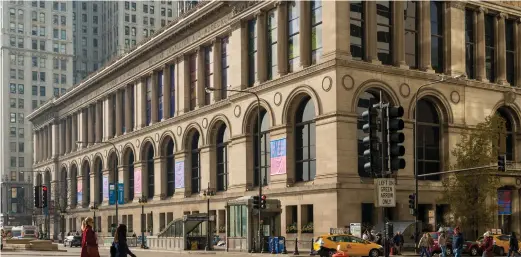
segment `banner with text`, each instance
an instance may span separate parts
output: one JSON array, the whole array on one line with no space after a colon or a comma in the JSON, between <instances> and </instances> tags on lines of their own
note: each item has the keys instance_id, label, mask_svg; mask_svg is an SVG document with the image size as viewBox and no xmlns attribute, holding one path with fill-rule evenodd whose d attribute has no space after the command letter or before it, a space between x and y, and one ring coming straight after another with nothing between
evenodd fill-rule
<instances>
[{"instance_id":1,"label":"banner with text","mask_svg":"<svg viewBox=\"0 0 521 257\"><path fill-rule=\"evenodd\" d=\"M110 183L109 186L109 205L114 205L116 202L115 188L115 184L114 183Z\"/></svg>"},{"instance_id":2,"label":"banner with text","mask_svg":"<svg viewBox=\"0 0 521 257\"><path fill-rule=\"evenodd\" d=\"M498 190L498 203L497 201L498 207L498 215L512 215L512 191L510 190Z\"/></svg>"},{"instance_id":3,"label":"banner with text","mask_svg":"<svg viewBox=\"0 0 521 257\"><path fill-rule=\"evenodd\" d=\"M286 174L286 138L281 138L283 139L272 140L270 143L271 153L270 151L271 163L271 171L270 175L277 175Z\"/></svg>"},{"instance_id":4,"label":"banner with text","mask_svg":"<svg viewBox=\"0 0 521 257\"><path fill-rule=\"evenodd\" d=\"M82 180L78 180L77 183L77 203L80 204L82 203L83 189Z\"/></svg>"},{"instance_id":5,"label":"banner with text","mask_svg":"<svg viewBox=\"0 0 521 257\"><path fill-rule=\"evenodd\" d=\"M175 163L175 170L174 174L175 178L175 187L176 189L185 187L184 182L184 161L180 161Z\"/></svg>"},{"instance_id":6,"label":"banner with text","mask_svg":"<svg viewBox=\"0 0 521 257\"><path fill-rule=\"evenodd\" d=\"M124 183L118 183L118 189L117 187L118 194L118 196L117 200L119 205L125 204L124 203Z\"/></svg>"},{"instance_id":7,"label":"banner with text","mask_svg":"<svg viewBox=\"0 0 521 257\"><path fill-rule=\"evenodd\" d=\"M109 179L108 175L103 175L103 188L102 186L103 193L103 197L104 199L108 199L109 197Z\"/></svg>"},{"instance_id":8,"label":"banner with text","mask_svg":"<svg viewBox=\"0 0 521 257\"><path fill-rule=\"evenodd\" d=\"M142 193L142 175L141 168L136 168L134 171L134 192L136 195Z\"/></svg>"}]
</instances>

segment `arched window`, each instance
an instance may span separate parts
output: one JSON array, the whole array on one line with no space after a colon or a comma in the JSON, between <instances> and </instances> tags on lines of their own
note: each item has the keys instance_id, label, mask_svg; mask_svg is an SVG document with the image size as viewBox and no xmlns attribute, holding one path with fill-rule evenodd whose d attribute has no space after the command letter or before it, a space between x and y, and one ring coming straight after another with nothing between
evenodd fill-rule
<instances>
[{"instance_id":1,"label":"arched window","mask_svg":"<svg viewBox=\"0 0 521 257\"><path fill-rule=\"evenodd\" d=\"M314 179L316 175L316 146L315 141L316 134L315 117L315 109L310 97L306 97L301 102L298 107L296 114L295 121L295 163L296 181L309 181Z\"/></svg>"},{"instance_id":2,"label":"arched window","mask_svg":"<svg viewBox=\"0 0 521 257\"><path fill-rule=\"evenodd\" d=\"M62 207L61 210L65 210L65 209L67 206L67 202L69 194L68 190L67 171L65 168L63 168L61 174L61 186L60 184L61 190L61 200L60 207Z\"/></svg>"},{"instance_id":3,"label":"arched window","mask_svg":"<svg viewBox=\"0 0 521 257\"><path fill-rule=\"evenodd\" d=\"M97 164L97 174L99 190L98 195L98 199L99 199L97 204L101 204L103 201L103 165L101 159L98 159Z\"/></svg>"},{"instance_id":4,"label":"arched window","mask_svg":"<svg viewBox=\"0 0 521 257\"><path fill-rule=\"evenodd\" d=\"M200 191L200 158L199 139L200 135L197 131L192 135L191 144L191 188L191 192L194 193L199 193Z\"/></svg>"},{"instance_id":5,"label":"arched window","mask_svg":"<svg viewBox=\"0 0 521 257\"><path fill-rule=\"evenodd\" d=\"M440 153L440 143L441 135L439 114L434 105L431 101L424 99L420 99L418 102L416 115L417 119L417 127L416 140L417 150L418 174L427 174L439 172L441 168ZM439 180L441 175L432 175L434 176L423 177L424 180Z\"/></svg>"},{"instance_id":6,"label":"arched window","mask_svg":"<svg viewBox=\"0 0 521 257\"><path fill-rule=\"evenodd\" d=\"M509 114L508 113L505 109L502 108L498 109L497 114L502 117L505 121L505 129L506 129L504 138L500 138L500 142L499 142L501 153L506 155L506 159L509 161L513 161L514 151L514 145L513 130L512 121Z\"/></svg>"},{"instance_id":7,"label":"arched window","mask_svg":"<svg viewBox=\"0 0 521 257\"><path fill-rule=\"evenodd\" d=\"M360 177L370 177L373 175L364 169L364 165L367 161L363 154L366 149L363 142L364 137L369 135L362 130L363 126L366 122L362 118L362 113L368 110L369 107L372 106L380 101L379 92L371 91L366 91L361 94L358 100L357 109L358 118L357 123L357 131L358 153L358 173ZM388 98L384 93L383 98L383 102L389 102Z\"/></svg>"},{"instance_id":8,"label":"arched window","mask_svg":"<svg viewBox=\"0 0 521 257\"><path fill-rule=\"evenodd\" d=\"M257 116L255 116L254 126L253 130L254 154L254 186L259 186L259 171L261 174L262 186L268 185L269 181L270 169L270 162L271 158L270 153L270 138L269 131L270 123L269 118L265 109L261 108L260 111L261 126L260 133L261 139L260 146L257 138L258 134L259 134ZM261 156L259 157L259 151Z\"/></svg>"},{"instance_id":9,"label":"arched window","mask_svg":"<svg viewBox=\"0 0 521 257\"><path fill-rule=\"evenodd\" d=\"M174 149L174 145L173 140L170 139L166 147L166 157L167 179L167 196L173 196L175 192L175 164Z\"/></svg>"},{"instance_id":10,"label":"arched window","mask_svg":"<svg viewBox=\"0 0 521 257\"><path fill-rule=\"evenodd\" d=\"M134 153L131 151L130 150L128 157L128 164L127 162L128 168L128 173L129 171L128 178L128 191L129 189L128 196L128 200L129 202L133 201L134 197Z\"/></svg>"},{"instance_id":11,"label":"arched window","mask_svg":"<svg viewBox=\"0 0 521 257\"><path fill-rule=\"evenodd\" d=\"M216 160L217 172L216 176L217 180L217 191L226 191L228 186L228 140L229 142L228 133L228 129L226 125L222 124L219 128L217 132L216 145Z\"/></svg>"},{"instance_id":12,"label":"arched window","mask_svg":"<svg viewBox=\"0 0 521 257\"><path fill-rule=\"evenodd\" d=\"M155 189L154 178L154 172L155 174L154 165L154 150L152 145L149 145L146 154L147 152L147 157L146 161L148 178L148 188L147 195L148 199L149 199L153 198Z\"/></svg>"}]
</instances>

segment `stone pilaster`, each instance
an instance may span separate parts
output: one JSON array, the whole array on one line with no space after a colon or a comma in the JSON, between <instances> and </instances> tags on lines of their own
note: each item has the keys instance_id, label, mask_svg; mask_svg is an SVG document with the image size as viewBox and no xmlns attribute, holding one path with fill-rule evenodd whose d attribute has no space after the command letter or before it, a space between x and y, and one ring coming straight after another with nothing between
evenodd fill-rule
<instances>
[{"instance_id":1,"label":"stone pilaster","mask_svg":"<svg viewBox=\"0 0 521 257\"><path fill-rule=\"evenodd\" d=\"M86 126L88 127L88 132L87 130L88 135L86 139L86 142L88 146L92 145L92 142L94 142L94 126L94 109L95 109L93 105L89 105L87 112L87 122Z\"/></svg>"},{"instance_id":2,"label":"stone pilaster","mask_svg":"<svg viewBox=\"0 0 521 257\"><path fill-rule=\"evenodd\" d=\"M277 7L277 22L278 20L277 29L277 56L278 64L277 64L279 76L287 75L288 71L288 42L287 37L289 28L288 27L288 13L287 9L288 7L286 2L280 1Z\"/></svg>"},{"instance_id":3,"label":"stone pilaster","mask_svg":"<svg viewBox=\"0 0 521 257\"><path fill-rule=\"evenodd\" d=\"M100 101L100 105L103 109L102 114L102 118L107 122L104 122L103 127L104 140L108 140L114 137L113 122L114 117L113 116L113 110L114 104L113 100L112 95L108 95L108 96L103 99L105 100Z\"/></svg>"},{"instance_id":4,"label":"stone pilaster","mask_svg":"<svg viewBox=\"0 0 521 257\"><path fill-rule=\"evenodd\" d=\"M300 25L300 66L303 68L308 67L311 63L311 20L310 1L299 1L296 3L300 5L299 21ZM265 39L264 42L268 42Z\"/></svg>"},{"instance_id":5,"label":"stone pilaster","mask_svg":"<svg viewBox=\"0 0 521 257\"><path fill-rule=\"evenodd\" d=\"M37 141L39 140L38 135L38 131L34 130L33 131L33 163L37 163L39 161L38 150L38 146L39 142Z\"/></svg>"},{"instance_id":6,"label":"stone pilaster","mask_svg":"<svg viewBox=\"0 0 521 257\"><path fill-rule=\"evenodd\" d=\"M53 137L51 124L47 125L48 140L47 145L47 157L49 160L52 156L52 147Z\"/></svg>"},{"instance_id":7,"label":"stone pilaster","mask_svg":"<svg viewBox=\"0 0 521 257\"><path fill-rule=\"evenodd\" d=\"M162 94L163 110L163 114L162 121L167 120L165 119L171 118L170 111L170 104L171 106L170 95L171 90L170 86L172 82L171 79L171 73L174 71L171 71L170 66L172 64L165 64L163 68L163 82Z\"/></svg>"},{"instance_id":8,"label":"stone pilaster","mask_svg":"<svg viewBox=\"0 0 521 257\"><path fill-rule=\"evenodd\" d=\"M53 122L51 126L52 126L52 134L54 139L52 142L52 156L53 158L57 157L59 153L58 148L61 138L62 138L59 133L59 123L57 122Z\"/></svg>"},{"instance_id":9,"label":"stone pilaster","mask_svg":"<svg viewBox=\"0 0 521 257\"><path fill-rule=\"evenodd\" d=\"M476 62L477 60L476 67L476 79L484 82L488 82L486 75L485 58L485 15L487 11L485 8L480 7L477 11L476 27L476 51L477 55Z\"/></svg>"},{"instance_id":10,"label":"stone pilaster","mask_svg":"<svg viewBox=\"0 0 521 257\"><path fill-rule=\"evenodd\" d=\"M497 83L504 85L508 84L506 77L506 49L505 26L505 20L507 16L505 13L500 13L497 17L496 34L497 38L496 43L497 41L497 75L498 73L497 79Z\"/></svg>"},{"instance_id":11,"label":"stone pilaster","mask_svg":"<svg viewBox=\"0 0 521 257\"><path fill-rule=\"evenodd\" d=\"M213 53L214 60L213 64L213 68L214 72L213 77L213 88L216 89L221 89L223 85L222 84L222 75L223 77L222 70L222 42L220 38L219 38L214 42ZM221 96L221 90L216 90L212 92L211 97L211 103L214 103L222 99ZM228 85L224 85L225 88Z\"/></svg>"},{"instance_id":12,"label":"stone pilaster","mask_svg":"<svg viewBox=\"0 0 521 257\"><path fill-rule=\"evenodd\" d=\"M164 157L161 156L159 157L154 158L154 194L153 199L156 200L161 200L162 196L166 196L166 184L167 180L166 173L166 161Z\"/></svg>"},{"instance_id":13,"label":"stone pilaster","mask_svg":"<svg viewBox=\"0 0 521 257\"><path fill-rule=\"evenodd\" d=\"M261 11L261 12L256 13L256 17L257 21L256 24L257 40L256 45L257 43L257 61L256 65L257 71L257 76L256 81L261 84L267 80L267 60L268 56L267 51L267 41L268 43L267 34L267 16L265 12ZM220 52L220 43L219 45L219 54ZM216 88L220 88L221 87L213 86ZM216 61L213 63L221 63ZM218 48L216 44L216 49ZM215 60L220 60L219 58ZM218 56L220 57L220 53ZM216 72L214 73L220 73Z\"/></svg>"},{"instance_id":14,"label":"stone pilaster","mask_svg":"<svg viewBox=\"0 0 521 257\"><path fill-rule=\"evenodd\" d=\"M158 89L158 82L159 84L158 77L158 73L159 72L155 71L150 74L151 92L151 123L150 125L154 124L158 122L158 98L159 94Z\"/></svg>"},{"instance_id":15,"label":"stone pilaster","mask_svg":"<svg viewBox=\"0 0 521 257\"><path fill-rule=\"evenodd\" d=\"M419 19L420 27L419 25L420 34L420 38L419 42L420 46L420 69L426 71L430 73L434 73L434 70L432 69L431 56L431 28L430 24L431 20L430 9L430 2L421 2L421 1L417 3L420 4L420 15Z\"/></svg>"},{"instance_id":16,"label":"stone pilaster","mask_svg":"<svg viewBox=\"0 0 521 257\"><path fill-rule=\"evenodd\" d=\"M138 130L146 126L146 82L144 78L140 78L137 82L135 90L135 103L136 101L135 110L135 116L136 114L135 125L136 125L135 130Z\"/></svg>"},{"instance_id":17,"label":"stone pilaster","mask_svg":"<svg viewBox=\"0 0 521 257\"><path fill-rule=\"evenodd\" d=\"M85 108L80 111L80 115L79 119L80 123L80 127L79 140L82 142L80 146L78 147L81 149L87 146L86 142L88 137L87 120L88 120L87 109Z\"/></svg>"},{"instance_id":18,"label":"stone pilaster","mask_svg":"<svg viewBox=\"0 0 521 257\"><path fill-rule=\"evenodd\" d=\"M200 47L196 53L196 57L197 75L196 73L197 78L196 91L197 103L196 108L199 108L205 106L205 99L206 95L205 88L206 73L205 68L205 51L206 51L205 47Z\"/></svg>"},{"instance_id":19,"label":"stone pilaster","mask_svg":"<svg viewBox=\"0 0 521 257\"><path fill-rule=\"evenodd\" d=\"M175 188L174 198L184 198L190 196L191 192L190 183L190 177L191 173L189 172L191 171L190 167L190 163L187 158L189 157L189 153L185 152L179 152L175 153L175 163L182 162L184 163L184 177L183 181L184 183L184 187L180 188Z\"/></svg>"},{"instance_id":20,"label":"stone pilaster","mask_svg":"<svg viewBox=\"0 0 521 257\"><path fill-rule=\"evenodd\" d=\"M452 76L457 76L466 73L466 62L465 55L466 51L465 46L465 33L461 33L465 31L465 20L465 3L454 1L452 2L445 2L446 7L446 11L444 15L444 20L445 24L443 33L444 37L444 55L446 56L444 59L444 72Z\"/></svg>"},{"instance_id":21,"label":"stone pilaster","mask_svg":"<svg viewBox=\"0 0 521 257\"><path fill-rule=\"evenodd\" d=\"M78 113L74 113L72 116L72 136L71 134L72 151L76 151L77 150L77 146L76 142L78 141Z\"/></svg>"},{"instance_id":22,"label":"stone pilaster","mask_svg":"<svg viewBox=\"0 0 521 257\"><path fill-rule=\"evenodd\" d=\"M394 1L390 3L394 5L393 18L394 25L393 28L393 46L392 44L394 55L393 53L394 61L394 65L401 68L407 69L409 68L405 60L405 47L404 49L405 41L405 28L403 15L406 2L400 1Z\"/></svg>"},{"instance_id":23,"label":"stone pilaster","mask_svg":"<svg viewBox=\"0 0 521 257\"><path fill-rule=\"evenodd\" d=\"M351 55L350 48L350 2L346 1L322 1L323 14L328 13L322 16L323 26L322 38L323 50L323 59L329 59L336 58L349 59ZM403 15L402 13L401 19L403 19Z\"/></svg>"},{"instance_id":24,"label":"stone pilaster","mask_svg":"<svg viewBox=\"0 0 521 257\"><path fill-rule=\"evenodd\" d=\"M378 60L377 51L377 26L376 5L376 1L366 1L362 3L365 4L366 9L365 30L366 39L365 43L367 47L365 48L366 52L366 61L377 64L382 63Z\"/></svg>"},{"instance_id":25,"label":"stone pilaster","mask_svg":"<svg viewBox=\"0 0 521 257\"><path fill-rule=\"evenodd\" d=\"M65 118L65 151L66 153L70 153L71 151L71 131L72 133L71 124L71 120L70 116L69 116Z\"/></svg>"},{"instance_id":26,"label":"stone pilaster","mask_svg":"<svg viewBox=\"0 0 521 257\"><path fill-rule=\"evenodd\" d=\"M521 87L521 19L517 19L515 23L514 24L515 49L517 57L516 58L516 62L515 67L516 77L515 79L516 83L516 87Z\"/></svg>"},{"instance_id":27,"label":"stone pilaster","mask_svg":"<svg viewBox=\"0 0 521 257\"><path fill-rule=\"evenodd\" d=\"M131 89L135 88L135 84L129 84L125 89L125 106L123 106L124 110L125 120L125 134L130 132L133 131L134 126L133 124L134 116L133 118L134 113L132 111L132 106L136 106L135 101L134 103L133 90Z\"/></svg>"},{"instance_id":28,"label":"stone pilaster","mask_svg":"<svg viewBox=\"0 0 521 257\"><path fill-rule=\"evenodd\" d=\"M115 94L116 94L116 111L115 109L116 115L112 118L116 119L116 131L115 136L121 136L123 133L123 123L122 116L124 115L123 110L123 98L124 96L122 91L121 90L117 90Z\"/></svg>"}]
</instances>

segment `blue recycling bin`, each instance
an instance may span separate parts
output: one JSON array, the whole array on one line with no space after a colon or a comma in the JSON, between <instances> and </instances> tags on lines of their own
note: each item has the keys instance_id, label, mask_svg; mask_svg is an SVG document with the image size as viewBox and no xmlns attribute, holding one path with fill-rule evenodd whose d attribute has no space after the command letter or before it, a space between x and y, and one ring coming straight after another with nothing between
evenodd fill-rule
<instances>
[{"instance_id":1,"label":"blue recycling bin","mask_svg":"<svg viewBox=\"0 0 521 257\"><path fill-rule=\"evenodd\" d=\"M277 249L278 247L277 253L282 253L284 249L284 245L286 240L285 237L281 236L282 237L278 237L278 245Z\"/></svg>"},{"instance_id":2,"label":"blue recycling bin","mask_svg":"<svg viewBox=\"0 0 521 257\"><path fill-rule=\"evenodd\" d=\"M275 253L277 254L280 253L279 246L279 237L273 237L273 245L274 249L273 247Z\"/></svg>"}]
</instances>

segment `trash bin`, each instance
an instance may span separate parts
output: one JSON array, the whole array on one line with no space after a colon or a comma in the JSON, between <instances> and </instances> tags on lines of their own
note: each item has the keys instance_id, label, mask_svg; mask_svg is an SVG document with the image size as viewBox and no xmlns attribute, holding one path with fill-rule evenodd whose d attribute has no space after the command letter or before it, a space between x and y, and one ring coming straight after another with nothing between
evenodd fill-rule
<instances>
[{"instance_id":1,"label":"trash bin","mask_svg":"<svg viewBox=\"0 0 521 257\"><path fill-rule=\"evenodd\" d=\"M272 237L273 244L273 248L271 248L270 249L270 253L272 249L273 249L273 250L275 253L279 253L278 249L279 239L278 237Z\"/></svg>"},{"instance_id":2,"label":"trash bin","mask_svg":"<svg viewBox=\"0 0 521 257\"><path fill-rule=\"evenodd\" d=\"M278 237L278 249L277 253L281 253L283 252L286 239L285 237L281 236L282 237Z\"/></svg>"}]
</instances>

